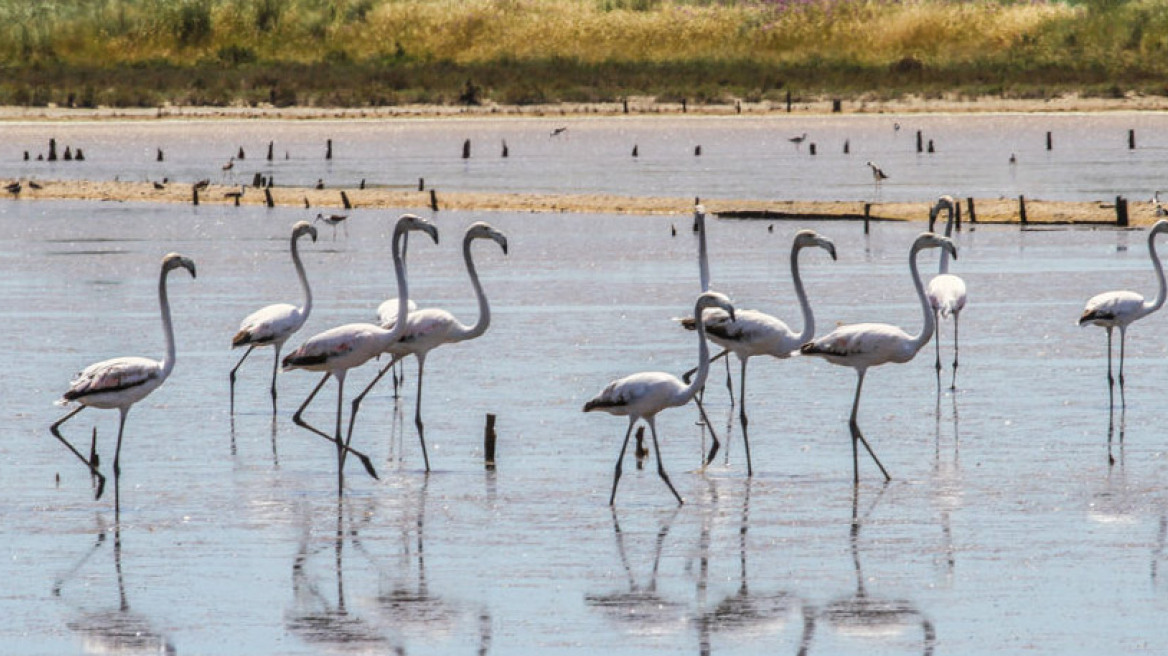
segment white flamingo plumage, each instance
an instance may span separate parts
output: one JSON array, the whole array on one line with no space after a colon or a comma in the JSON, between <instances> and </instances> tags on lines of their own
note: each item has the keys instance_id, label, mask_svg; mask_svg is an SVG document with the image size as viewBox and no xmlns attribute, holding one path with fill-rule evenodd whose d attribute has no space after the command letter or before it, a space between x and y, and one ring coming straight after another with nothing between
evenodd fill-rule
<instances>
[{"instance_id":1,"label":"white flamingo plumage","mask_svg":"<svg viewBox=\"0 0 1168 656\"><path fill-rule=\"evenodd\" d=\"M949 266L948 252L943 249L940 256L939 274L929 281L926 290L938 326L935 367L939 386L941 369L939 328L941 320L952 317L954 325L954 355L952 376L950 389L954 391L957 371L959 364L959 321L960 313L966 304L967 298L966 284L962 278L948 272ZM944 208L948 213L944 236L951 238L955 218L956 200L950 196L946 195L940 197L930 211L929 228L932 232L937 215Z\"/></svg>"},{"instance_id":2,"label":"white flamingo plumage","mask_svg":"<svg viewBox=\"0 0 1168 656\"><path fill-rule=\"evenodd\" d=\"M889 363L905 363L911 360L933 335L935 328L934 314L925 293L917 264L917 254L923 249L941 247L957 257L956 247L948 238L932 233L923 233L914 240L909 255L909 267L923 312L923 327L917 335L910 335L899 327L881 323L865 323L841 326L830 333L802 345L801 354L822 356L832 364L852 367L857 371L858 379L849 423L852 439L854 482L859 483L857 440L862 443L888 481L890 477L861 432L857 420L858 405L865 376L868 368Z\"/></svg>"},{"instance_id":3,"label":"white flamingo plumage","mask_svg":"<svg viewBox=\"0 0 1168 656\"><path fill-rule=\"evenodd\" d=\"M161 361L133 356L110 359L89 366L79 373L70 384L68 389L57 403L63 406L75 401L81 405L50 426L51 433L88 466L91 472L99 480L95 498L100 498L104 490L105 478L98 470L98 460L95 451L88 460L59 433L60 426L87 407L102 409L118 409L120 413L118 434L113 467L115 481L120 476L120 453L126 417L131 407L162 385L173 370L176 352L173 327L167 292L167 277L169 272L180 267L188 270L196 278L196 269L194 261L175 252L163 257L159 282L159 303L166 345L166 353Z\"/></svg>"},{"instance_id":4,"label":"white flamingo plumage","mask_svg":"<svg viewBox=\"0 0 1168 656\"><path fill-rule=\"evenodd\" d=\"M444 344L450 344L474 339L485 333L489 327L491 317L489 303L484 292L472 257L471 246L476 239L489 239L495 241L506 255L508 251L506 235L484 222L479 221L469 226L464 236L462 250L465 264L478 304L479 315L476 323L470 326L461 323L448 311L438 308L426 308L411 312L405 312L405 304L399 302L398 316L406 315L405 322L395 321L393 327L402 331L399 339L389 344L383 351L394 357L358 396L354 398L349 430L351 435L354 420L361 401L398 360L410 355L414 356L418 363L418 379L415 409L415 425L418 431L426 471L430 471L421 411L425 360L430 351Z\"/></svg>"},{"instance_id":5,"label":"white flamingo plumage","mask_svg":"<svg viewBox=\"0 0 1168 656\"><path fill-rule=\"evenodd\" d=\"M748 475L753 475L747 431L748 420L745 409L745 384L747 364L751 357L767 355L784 360L799 351L801 346L812 339L815 329L814 316L808 300L798 267L799 252L804 248L814 246L824 248L835 261L837 253L833 242L812 230L801 230L795 235L790 254L790 266L796 294L802 313L803 330L797 334L778 318L757 310L738 310L734 319L724 310L713 308L704 312L703 319L709 340L722 347L723 351L710 361L716 360L733 352L740 362L739 414L746 450ZM683 319L683 325L689 330L697 326L693 318ZM712 450L707 465L715 455Z\"/></svg>"},{"instance_id":6,"label":"white flamingo plumage","mask_svg":"<svg viewBox=\"0 0 1168 656\"><path fill-rule=\"evenodd\" d=\"M617 416L629 416L629 423L615 468L610 502L613 506L618 482L622 471L622 463L634 425L643 418L651 429L658 468L658 473L680 504L684 503L671 482L663 466L655 423L656 414L667 408L685 406L705 384L709 368L709 352L704 324L698 323L696 327L698 339L698 367L696 376L687 384L672 374L661 372L642 372L612 381L596 396L584 405L583 412L598 410ZM704 292L696 299L693 316L702 316L704 310L715 307L723 309L733 318L735 311L729 299L718 292Z\"/></svg>"},{"instance_id":7,"label":"white flamingo plumage","mask_svg":"<svg viewBox=\"0 0 1168 656\"><path fill-rule=\"evenodd\" d=\"M1090 324L1106 328L1108 340L1108 372L1109 396L1113 405L1114 387L1114 380L1112 372L1112 337L1113 329L1118 328L1120 332L1119 383L1121 394L1121 403L1125 404L1124 391L1124 376L1123 372L1126 330L1131 323L1160 309L1164 304L1168 287L1162 265L1155 247L1155 239L1158 234L1168 231L1168 218L1157 222L1150 231L1147 239L1150 257L1158 279L1159 286L1155 298L1150 301L1145 301L1143 296L1133 291L1110 291L1099 294L1088 300L1078 322L1080 326Z\"/></svg>"},{"instance_id":8,"label":"white flamingo plumage","mask_svg":"<svg viewBox=\"0 0 1168 656\"><path fill-rule=\"evenodd\" d=\"M317 239L317 230L306 221L300 221L293 226L290 249L293 263L304 294L304 303L300 306L284 303L269 305L247 316L241 323L239 329L232 339L232 348L248 346L247 350L229 374L230 388L230 412L234 414L234 387L238 370L256 347L270 346L275 347L270 390L273 414L277 413L277 391L276 380L283 344L304 325L312 310L313 297L298 250L298 239L305 235L310 235L314 243Z\"/></svg>"},{"instance_id":9,"label":"white flamingo plumage","mask_svg":"<svg viewBox=\"0 0 1168 656\"><path fill-rule=\"evenodd\" d=\"M345 456L350 453L358 457L370 475L377 479L376 472L367 456L351 448L348 440L342 441L342 410L345 377L349 370L361 365L380 354L404 333L404 324L388 330L372 323L352 323L327 330L311 338L283 359L284 371L296 369L321 372L325 374L293 416L295 423L326 439L334 442L338 450L338 487L343 490L343 471ZM405 313L408 300L408 289L404 264L400 252L400 243L407 231L418 230L425 232L437 243L438 235L436 227L423 219L407 213L397 220L392 241L392 253L398 290L399 312ZM330 377L337 378L338 388L335 435L331 436L305 422L302 417L303 412Z\"/></svg>"}]
</instances>

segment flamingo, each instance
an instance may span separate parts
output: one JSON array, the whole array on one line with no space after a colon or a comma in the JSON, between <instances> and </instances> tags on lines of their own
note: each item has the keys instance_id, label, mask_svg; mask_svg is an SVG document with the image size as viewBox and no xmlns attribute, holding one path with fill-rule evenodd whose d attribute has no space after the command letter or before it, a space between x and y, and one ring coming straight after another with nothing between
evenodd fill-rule
<instances>
[{"instance_id":1,"label":"flamingo","mask_svg":"<svg viewBox=\"0 0 1168 656\"><path fill-rule=\"evenodd\" d=\"M695 326L698 338L698 367L696 377L687 384L673 375L662 372L640 372L611 382L597 395L584 405L583 412L600 410L616 416L629 416L629 423L615 468L609 506L613 505L616 491L622 470L622 463L634 425L642 418L647 422L652 434L659 475L681 506L684 502L672 484L663 466L655 423L656 414L667 408L685 406L704 385L709 369L709 354L704 323L699 321ZM718 292L703 292L695 302L694 317L702 316L705 309L715 307L722 308L734 319L735 311L729 299Z\"/></svg>"},{"instance_id":2,"label":"flamingo","mask_svg":"<svg viewBox=\"0 0 1168 656\"><path fill-rule=\"evenodd\" d=\"M248 349L230 372L230 413L234 414L234 387L238 370L255 348L270 345L275 348L270 391L274 416L277 410L277 397L276 376L280 361L280 352L285 342L304 325L312 309L312 294L298 250L298 238L309 234L315 243L318 235L316 228L306 221L299 221L293 226L290 249L293 263L305 296L304 304L300 307L285 303L269 305L247 316L241 323L238 331L232 339L232 348L247 345Z\"/></svg>"},{"instance_id":3,"label":"flamingo","mask_svg":"<svg viewBox=\"0 0 1168 656\"><path fill-rule=\"evenodd\" d=\"M64 406L76 401L79 406L51 425L50 432L87 466L98 481L95 499L100 498L104 490L105 478L98 470L98 458L94 452L88 460L60 434L60 427L87 407L102 409L118 409L120 413L118 434L113 469L115 479L120 476L120 453L126 417L131 407L163 384L174 368L176 354L173 328L167 292L167 276L170 271L182 267L189 271L192 277L196 277L196 268L193 260L176 253L171 253L163 257L159 282L159 302L167 353L161 361L133 356L110 359L89 366L78 374L57 404Z\"/></svg>"},{"instance_id":4,"label":"flamingo","mask_svg":"<svg viewBox=\"0 0 1168 656\"><path fill-rule=\"evenodd\" d=\"M749 443L746 432L748 421L745 409L745 384L747 364L752 356L768 355L781 359L787 359L814 336L814 317L798 270L798 255L803 248L814 246L823 248L836 260L835 243L812 230L801 230L796 235L791 248L790 263L796 293L802 311L803 329L797 335L781 320L758 310L739 310L733 320L727 312L716 309L709 310L702 317L709 339L724 349L710 361L724 357L733 351L740 363L739 412L746 449L748 475L752 475ZM682 321L686 329L694 329L697 322L691 318ZM716 452L712 450L706 462L711 462Z\"/></svg>"},{"instance_id":5,"label":"flamingo","mask_svg":"<svg viewBox=\"0 0 1168 656\"><path fill-rule=\"evenodd\" d=\"M395 321L391 329L401 332L400 339L389 344L383 351L394 356L391 360L353 401L349 429L351 435L356 414L363 399L398 360L410 355L414 355L418 363L418 384L415 411L415 425L418 431L426 472L431 471L424 436L424 425L421 415L421 409L425 360L430 351L444 344L450 344L475 339L486 332L490 324L490 307L482 288L472 256L471 245L476 239L491 239L499 245L506 256L508 249L506 235L481 220L469 226L464 236L462 250L467 271L478 302L479 318L472 327L461 323L448 311L437 308L428 308L406 313L406 303L399 297L398 317L406 316L405 321Z\"/></svg>"},{"instance_id":6,"label":"flamingo","mask_svg":"<svg viewBox=\"0 0 1168 656\"><path fill-rule=\"evenodd\" d=\"M1125 405L1123 368L1126 330L1131 323L1160 309L1164 303L1168 286L1160 259L1155 248L1155 239L1158 234L1168 231L1168 219L1162 219L1155 224L1148 235L1148 249L1159 283L1157 295L1151 302L1145 301L1142 295L1131 291L1110 291L1099 294L1088 300L1078 322L1080 326L1088 324L1100 326L1106 329L1108 340L1108 371L1109 397L1113 405L1114 379L1112 373L1112 337L1113 329L1118 327L1121 336L1119 374L1119 383L1121 394L1121 404Z\"/></svg>"},{"instance_id":7,"label":"flamingo","mask_svg":"<svg viewBox=\"0 0 1168 656\"><path fill-rule=\"evenodd\" d=\"M369 474L377 478L371 462L364 454L350 448L348 441L342 441L341 429L344 382L347 372L380 354L404 332L404 323L388 330L371 323L351 323L327 330L311 338L283 359L283 371L297 369L324 372L324 376L294 414L293 419L296 424L336 444L338 452L338 489L343 486L344 455L351 453L359 458ZM407 231L422 230L438 243L438 235L436 226L410 213L398 218L392 238L392 252L398 289L399 313L404 314L408 299L408 290L404 265L400 252L400 243ZM335 436L330 436L302 420L302 413L331 376L337 379L338 389Z\"/></svg>"},{"instance_id":8,"label":"flamingo","mask_svg":"<svg viewBox=\"0 0 1168 656\"><path fill-rule=\"evenodd\" d=\"M926 294L933 309L935 320L939 327L941 319L952 316L954 323L954 354L953 369L950 389L955 391L955 380L958 367L959 341L959 316L966 303L966 283L958 276L948 273L949 263L948 253L943 250L940 256L939 275L931 279L926 289ZM949 213L944 233L946 237L951 237L954 223L956 202L951 196L945 195L940 197L930 211L929 228L932 232L936 217L943 208ZM942 367L940 357L940 337L936 341L936 356L935 367L937 374L939 388Z\"/></svg>"},{"instance_id":9,"label":"flamingo","mask_svg":"<svg viewBox=\"0 0 1168 656\"><path fill-rule=\"evenodd\" d=\"M333 228L333 241L336 241L336 229L338 225L344 225L346 238L348 236L347 227L347 223L344 223L348 216L348 215L329 214L327 216L319 212L317 216L314 220L314 224L317 221L324 221Z\"/></svg>"},{"instance_id":10,"label":"flamingo","mask_svg":"<svg viewBox=\"0 0 1168 656\"><path fill-rule=\"evenodd\" d=\"M923 328L915 335L910 335L898 327L881 323L865 323L842 326L822 337L804 344L800 350L803 355L820 355L833 364L852 367L857 371L858 379L849 424L852 440L854 483L859 483L857 441L861 442L884 476L886 481L891 479L860 430L857 420L858 407L863 384L868 368L888 363L905 363L911 360L933 335L936 326L932 309L926 296L917 265L917 255L922 249L939 247L949 251L955 259L957 252L953 242L946 237L926 232L916 238L909 252L909 267L923 311Z\"/></svg>"}]
</instances>

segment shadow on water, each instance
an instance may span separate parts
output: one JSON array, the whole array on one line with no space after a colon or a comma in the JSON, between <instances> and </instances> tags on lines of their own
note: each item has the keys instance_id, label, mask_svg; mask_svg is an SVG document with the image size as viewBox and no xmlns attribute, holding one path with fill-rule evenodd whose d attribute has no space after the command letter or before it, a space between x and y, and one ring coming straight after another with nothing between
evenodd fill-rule
<instances>
[{"instance_id":1,"label":"shadow on water","mask_svg":"<svg viewBox=\"0 0 1168 656\"><path fill-rule=\"evenodd\" d=\"M796 610L802 613L803 628L797 653L804 656L808 651L815 631L816 613L812 606L795 594L785 591L759 592L750 588L748 572L748 532L750 524L750 499L752 479L748 478L743 482L742 505L738 530L738 545L739 573L737 590L721 599L711 608L708 604L709 573L712 556L711 543L712 509L703 517L699 547L700 561L697 589L698 613L693 622L698 632L699 652L704 655L711 654L711 637L717 634L754 638L781 631ZM717 501L717 491L711 480L710 494Z\"/></svg>"},{"instance_id":2,"label":"shadow on water","mask_svg":"<svg viewBox=\"0 0 1168 656\"><path fill-rule=\"evenodd\" d=\"M866 586L861 563L860 534L863 522L872 512L887 489L885 484L863 518L859 514L859 487L854 490L852 509L852 519L849 539L856 579L856 593L829 602L820 613L828 628L838 635L855 640L873 641L896 638L917 627L921 628L923 653L927 656L933 653L936 641L934 624L909 600L893 599L872 595Z\"/></svg>"},{"instance_id":3,"label":"shadow on water","mask_svg":"<svg viewBox=\"0 0 1168 656\"><path fill-rule=\"evenodd\" d=\"M67 623L68 628L82 637L84 654L173 654L177 651L169 638L152 627L149 618L131 609L126 589L122 558L121 524L116 518L112 529L113 539L113 563L117 588L117 605L100 604L98 609L91 609L68 602L74 596L65 591L65 587L83 571L88 563L107 544L110 531L100 513L97 517L98 528L95 542L71 569L54 581L52 589L52 596L74 606L75 614ZM91 584L85 584L85 588L91 588Z\"/></svg>"}]
</instances>

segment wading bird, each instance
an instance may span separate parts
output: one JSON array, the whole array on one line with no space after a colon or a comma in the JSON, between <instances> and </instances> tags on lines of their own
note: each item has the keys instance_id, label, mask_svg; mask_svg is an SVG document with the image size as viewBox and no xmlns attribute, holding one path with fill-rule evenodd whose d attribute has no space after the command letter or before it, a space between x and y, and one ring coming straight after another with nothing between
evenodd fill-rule
<instances>
[{"instance_id":1,"label":"wading bird","mask_svg":"<svg viewBox=\"0 0 1168 656\"><path fill-rule=\"evenodd\" d=\"M59 427L87 407L102 409L118 409L120 413L118 434L113 467L115 479L120 475L120 453L126 417L133 404L141 400L163 384L173 369L175 362L175 349L174 334L167 292L167 276L170 271L182 267L196 277L195 263L190 259L176 253L171 253L163 257L159 282L159 302L167 353L161 361L133 356L110 359L89 366L78 374L57 404L63 406L75 401L81 405L51 425L50 432L87 466L98 481L95 498L101 498L106 479L98 470L98 459L95 451L88 460L60 434Z\"/></svg>"},{"instance_id":2,"label":"wading bird","mask_svg":"<svg viewBox=\"0 0 1168 656\"><path fill-rule=\"evenodd\" d=\"M230 387L230 412L234 414L234 387L238 370L256 347L274 346L274 357L270 389L273 415L277 413L277 392L276 379L279 366L281 349L286 341L303 326L312 310L312 294L298 250L298 239L305 235L310 235L314 243L317 239L317 229L305 221L300 221L293 226L290 249L293 263L304 294L304 304L298 307L287 303L269 305L247 316L241 323L238 331L232 339L232 347L249 346L229 375Z\"/></svg>"},{"instance_id":3,"label":"wading bird","mask_svg":"<svg viewBox=\"0 0 1168 656\"><path fill-rule=\"evenodd\" d=\"M622 463L633 428L637 421L644 419L650 428L660 477L667 485L680 505L685 503L672 484L663 466L655 422L656 415L665 408L685 406L704 385L709 369L709 352L704 324L700 322L695 325L698 339L698 367L696 376L687 384L671 374L663 372L641 372L611 382L596 396L584 405L583 412L598 410L617 416L629 416L629 423L615 467L610 505L614 503L615 495L622 469ZM728 297L716 292L704 292L696 299L693 316L700 317L707 308L722 308L734 319L734 309Z\"/></svg>"},{"instance_id":4,"label":"wading bird","mask_svg":"<svg viewBox=\"0 0 1168 656\"><path fill-rule=\"evenodd\" d=\"M888 481L890 477L861 432L857 420L858 407L864 379L868 368L888 363L908 363L935 333L934 314L925 293L917 263L917 255L922 249L939 247L949 251L955 259L957 254L953 241L932 233L923 233L914 241L909 254L909 267L923 312L923 328L915 335L910 335L899 327L881 323L865 323L841 326L827 335L804 344L801 349L801 354L822 356L833 364L855 368L858 378L849 424L852 440L854 483L859 483L857 441L862 443Z\"/></svg>"},{"instance_id":5,"label":"wading bird","mask_svg":"<svg viewBox=\"0 0 1168 656\"><path fill-rule=\"evenodd\" d=\"M399 339L389 344L383 351L392 355L392 359L353 401L349 431L351 436L353 423L361 401L397 361L412 354L418 361L418 377L414 424L418 431L426 472L430 470L424 435L424 426L421 415L425 360L430 351L444 344L450 344L475 339L486 332L490 324L490 307L480 282L471 252L472 243L478 239L489 239L495 241L506 256L508 249L506 236L488 224L480 221L469 226L464 236L462 249L465 265L478 303L479 317L474 325L468 326L461 323L448 311L437 308L426 308L406 313L406 304L399 299L398 318L405 316L405 322L398 320L393 324L393 329L402 331Z\"/></svg>"},{"instance_id":6,"label":"wading bird","mask_svg":"<svg viewBox=\"0 0 1168 656\"><path fill-rule=\"evenodd\" d=\"M324 438L334 442L338 451L338 490L343 489L343 471L345 455L351 453L359 458L369 474L378 478L367 456L351 448L347 440L342 442L342 410L344 394L344 381L348 371L379 355L403 333L404 324L387 330L370 323L352 323L327 330L311 338L283 359L283 371L298 369L325 373L323 377L295 413L293 419L296 424ZM405 314L408 296L405 268L400 253L400 243L407 231L418 230L425 232L437 243L438 235L436 227L423 219L407 213L397 220L392 241L392 253L398 290L399 312ZM330 377L336 377L338 386L335 435L331 436L302 420L303 412Z\"/></svg>"},{"instance_id":7,"label":"wading bird","mask_svg":"<svg viewBox=\"0 0 1168 656\"><path fill-rule=\"evenodd\" d=\"M883 170L870 161L866 161L866 165L871 168L875 186L880 186L884 180L889 177Z\"/></svg>"},{"instance_id":8,"label":"wading bird","mask_svg":"<svg viewBox=\"0 0 1168 656\"><path fill-rule=\"evenodd\" d=\"M939 389L942 366L940 356L940 320L952 316L954 325L954 355L952 376L950 389L954 390L957 371L959 364L959 316L967 301L966 285L963 279L948 272L949 264L949 254L943 248L940 257L939 274L929 281L926 292L939 329L936 341L936 358L935 365ZM951 238L955 217L956 201L951 196L946 195L940 197L930 211L929 230L933 231L935 219L942 209L947 210L948 214L944 235Z\"/></svg>"},{"instance_id":9,"label":"wading bird","mask_svg":"<svg viewBox=\"0 0 1168 656\"><path fill-rule=\"evenodd\" d=\"M1124 392L1124 376L1123 372L1126 330L1131 323L1160 309L1164 303L1168 289L1163 268L1155 247L1155 239L1158 234L1168 231L1168 219L1158 221L1150 231L1147 239L1150 257L1160 285L1153 301L1145 301L1142 295L1131 291L1113 291L1101 293L1088 300L1078 322L1080 326L1089 324L1100 326L1106 329L1108 341L1108 377L1110 402L1114 404L1114 380L1112 372L1112 334L1114 328L1118 328L1120 333L1119 380L1121 395L1121 404L1125 405Z\"/></svg>"},{"instance_id":10,"label":"wading bird","mask_svg":"<svg viewBox=\"0 0 1168 656\"><path fill-rule=\"evenodd\" d=\"M338 225L344 225L346 238L348 236L346 219L348 218L348 215L329 214L327 216L319 212L317 216L314 220L314 224L317 221L324 221L333 228L333 240L336 241L336 229Z\"/></svg>"},{"instance_id":11,"label":"wading bird","mask_svg":"<svg viewBox=\"0 0 1168 656\"><path fill-rule=\"evenodd\" d=\"M803 330L797 335L782 321L768 314L755 310L738 310L734 319L728 312L717 309L708 310L702 317L709 339L723 348L722 352L713 358L711 363L733 351L740 363L739 411L746 451L748 475L752 475L752 470L747 432L748 421L745 409L745 386L747 363L752 356L767 355L782 359L788 358L814 337L814 318L798 268L798 255L803 248L814 246L825 249L835 261L836 253L833 242L812 230L802 230L795 235L790 254L790 265L796 293L802 313ZM682 322L687 329L694 329L697 322L691 318ZM711 453L706 462L710 462L715 454ZM685 375L686 380L692 374L692 370Z\"/></svg>"},{"instance_id":12,"label":"wading bird","mask_svg":"<svg viewBox=\"0 0 1168 656\"><path fill-rule=\"evenodd\" d=\"M791 137L787 140L795 145L798 150L802 143L807 139L808 135L805 131L799 136Z\"/></svg>"}]
</instances>

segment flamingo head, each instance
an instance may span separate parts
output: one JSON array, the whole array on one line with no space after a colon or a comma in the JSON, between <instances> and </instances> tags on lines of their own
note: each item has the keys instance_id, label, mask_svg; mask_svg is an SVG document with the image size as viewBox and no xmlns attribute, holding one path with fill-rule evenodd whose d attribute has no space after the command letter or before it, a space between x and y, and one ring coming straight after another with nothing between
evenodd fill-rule
<instances>
[{"instance_id":1,"label":"flamingo head","mask_svg":"<svg viewBox=\"0 0 1168 656\"><path fill-rule=\"evenodd\" d=\"M813 230L805 229L800 231L795 235L794 246L795 250L807 247L816 246L822 248L828 252L833 260L837 260L837 256L834 242L828 238L821 235Z\"/></svg>"},{"instance_id":2,"label":"flamingo head","mask_svg":"<svg viewBox=\"0 0 1168 656\"><path fill-rule=\"evenodd\" d=\"M956 202L952 196L947 195L943 195L938 198L936 202L931 208L929 214L929 231L933 231L936 218L941 210L945 209L951 212L955 211L956 206Z\"/></svg>"},{"instance_id":3,"label":"flamingo head","mask_svg":"<svg viewBox=\"0 0 1168 656\"><path fill-rule=\"evenodd\" d=\"M405 235L409 231L420 231L424 232L430 236L435 244L439 243L439 240L437 227L425 219L416 215L407 213L400 216L395 226L394 237L395 244L400 237Z\"/></svg>"},{"instance_id":4,"label":"flamingo head","mask_svg":"<svg viewBox=\"0 0 1168 656\"><path fill-rule=\"evenodd\" d=\"M1164 232L1168 232L1168 219L1161 219L1153 226L1149 234L1149 238L1154 238L1155 235Z\"/></svg>"},{"instance_id":5,"label":"flamingo head","mask_svg":"<svg viewBox=\"0 0 1168 656\"><path fill-rule=\"evenodd\" d=\"M187 269L193 278L197 278L196 267L194 261L177 253L172 252L164 256L162 263L162 270L164 274L174 269L181 267Z\"/></svg>"},{"instance_id":6,"label":"flamingo head","mask_svg":"<svg viewBox=\"0 0 1168 656\"><path fill-rule=\"evenodd\" d=\"M474 223L467 229L464 240L468 244L475 239L490 239L499 244L504 254L508 254L508 244L506 236L504 234L485 222L480 221Z\"/></svg>"},{"instance_id":7,"label":"flamingo head","mask_svg":"<svg viewBox=\"0 0 1168 656\"><path fill-rule=\"evenodd\" d=\"M708 291L703 293L696 299L694 314L695 317L702 317L705 309L716 307L723 309L729 314L731 322L736 320L735 310L731 301L727 296L718 292Z\"/></svg>"},{"instance_id":8,"label":"flamingo head","mask_svg":"<svg viewBox=\"0 0 1168 656\"><path fill-rule=\"evenodd\" d=\"M316 242L318 236L316 228L310 223L306 221L299 221L293 226L292 239L296 240L300 237L306 234L310 235L313 241Z\"/></svg>"},{"instance_id":9,"label":"flamingo head","mask_svg":"<svg viewBox=\"0 0 1168 656\"><path fill-rule=\"evenodd\" d=\"M957 259L957 250L953 241L946 237L930 232L925 232L918 236L914 242L911 251L911 255L915 256L918 251L928 248L942 248L948 252L952 258Z\"/></svg>"}]
</instances>

